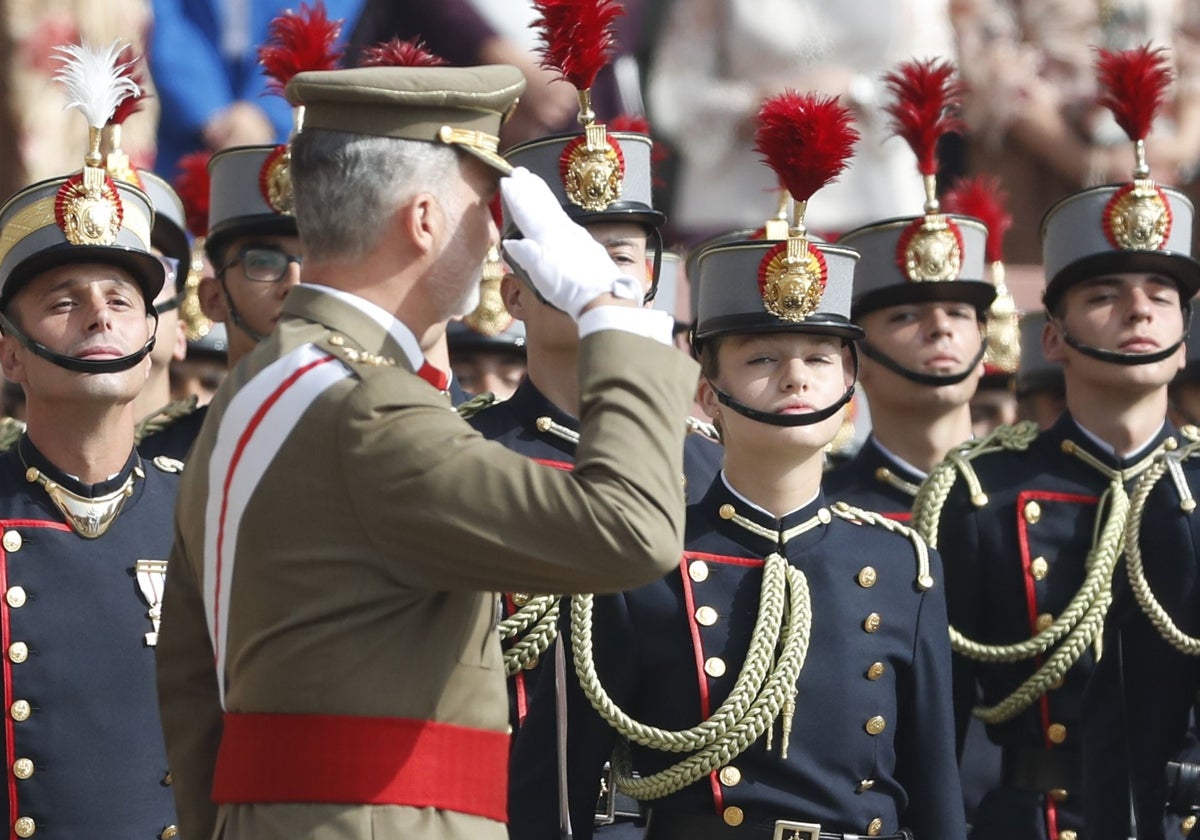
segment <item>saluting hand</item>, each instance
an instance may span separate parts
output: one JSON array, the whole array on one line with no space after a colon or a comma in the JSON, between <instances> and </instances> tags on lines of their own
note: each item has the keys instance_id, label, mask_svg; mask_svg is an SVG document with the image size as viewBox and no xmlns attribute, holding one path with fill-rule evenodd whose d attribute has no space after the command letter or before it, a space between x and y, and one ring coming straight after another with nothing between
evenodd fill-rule
<instances>
[{"instance_id":1,"label":"saluting hand","mask_svg":"<svg viewBox=\"0 0 1200 840\"><path fill-rule=\"evenodd\" d=\"M501 191L506 216L512 218L523 235L523 239L504 239L502 246L510 264L524 273L547 302L565 312L575 319L597 299L609 296L638 306L643 294L639 282L627 275L612 261L604 247L583 228L569 218L550 189L541 178L519 166L512 174L501 181Z\"/></svg>"}]
</instances>

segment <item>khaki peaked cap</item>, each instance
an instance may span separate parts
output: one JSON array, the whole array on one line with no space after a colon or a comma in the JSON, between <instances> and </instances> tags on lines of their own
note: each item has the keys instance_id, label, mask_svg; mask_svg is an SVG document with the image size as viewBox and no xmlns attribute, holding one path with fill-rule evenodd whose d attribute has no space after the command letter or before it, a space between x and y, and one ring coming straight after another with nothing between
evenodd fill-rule
<instances>
[{"instance_id":1,"label":"khaki peaked cap","mask_svg":"<svg viewBox=\"0 0 1200 840\"><path fill-rule=\"evenodd\" d=\"M526 83L520 70L509 65L489 65L474 67L370 67L298 73L285 90L291 104L305 107L303 129L331 130L455 145L506 174L513 168L498 154L498 134L502 121L513 108Z\"/></svg>"}]
</instances>

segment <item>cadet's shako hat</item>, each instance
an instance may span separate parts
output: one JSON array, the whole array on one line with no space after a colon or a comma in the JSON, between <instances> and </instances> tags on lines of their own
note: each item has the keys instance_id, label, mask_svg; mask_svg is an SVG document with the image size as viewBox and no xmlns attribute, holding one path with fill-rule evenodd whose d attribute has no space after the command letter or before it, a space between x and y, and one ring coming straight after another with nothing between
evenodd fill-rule
<instances>
[{"instance_id":1,"label":"cadet's shako hat","mask_svg":"<svg viewBox=\"0 0 1200 840\"><path fill-rule=\"evenodd\" d=\"M1065 379L1062 367L1059 363L1049 361L1043 353L1042 336L1047 319L1045 311L1031 311L1020 315L1020 363L1015 375L1016 395L1020 397L1034 391L1047 390L1061 393L1065 393Z\"/></svg>"},{"instance_id":2,"label":"cadet's shako hat","mask_svg":"<svg viewBox=\"0 0 1200 840\"><path fill-rule=\"evenodd\" d=\"M683 279L684 266L681 256L675 251L664 251L661 256L659 279L656 297L653 302L652 309L670 314L677 324L688 319L680 318L678 294L680 283Z\"/></svg>"},{"instance_id":3,"label":"cadet's shako hat","mask_svg":"<svg viewBox=\"0 0 1200 840\"><path fill-rule=\"evenodd\" d=\"M1047 285L1043 296L1046 309L1052 313L1067 288L1088 277L1119 272L1148 272L1171 278L1179 285L1182 299L1189 300L1200 288L1200 264L1190 255L1194 210L1191 200L1173 188L1160 186L1151 180L1145 154L1145 139L1172 77L1163 50L1146 46L1122 52L1099 50L1096 65L1103 94L1101 100L1134 144L1135 164L1132 182L1089 188L1060 200L1045 213L1041 226Z\"/></svg>"},{"instance_id":4,"label":"cadet's shako hat","mask_svg":"<svg viewBox=\"0 0 1200 840\"><path fill-rule=\"evenodd\" d=\"M652 208L651 150L653 145L647 133L612 130L598 121L591 107L590 89L598 72L608 63L615 43L614 21L623 11L619 3L608 0L583 0L573 3L535 1L534 6L542 15L533 24L542 35L541 67L555 72L577 89L580 105L578 119L583 131L532 140L505 151L505 156L513 166L524 166L546 181L570 217L580 223L626 220L657 229L665 216ZM506 238L518 233L506 225Z\"/></svg>"},{"instance_id":5,"label":"cadet's shako hat","mask_svg":"<svg viewBox=\"0 0 1200 840\"><path fill-rule=\"evenodd\" d=\"M224 323L212 323L202 336L187 339L187 358L192 359L206 358L222 361L227 360L228 350L228 335Z\"/></svg>"},{"instance_id":6,"label":"cadet's shako hat","mask_svg":"<svg viewBox=\"0 0 1200 840\"><path fill-rule=\"evenodd\" d=\"M182 289L191 255L191 250L187 234L184 207L181 199L172 187L162 178L151 172L139 171L138 175L144 191L154 207L154 221L151 231L151 244L166 256L178 261L177 284Z\"/></svg>"},{"instance_id":7,"label":"cadet's shako hat","mask_svg":"<svg viewBox=\"0 0 1200 840\"><path fill-rule=\"evenodd\" d=\"M849 321L857 251L844 246L814 241L805 228L803 216L809 199L821 187L835 179L848 163L857 135L850 112L832 99L814 94L801 95L790 91L765 101L758 115L756 145L795 202L793 223L786 225L787 239L779 240L754 232L734 238L718 236L701 245L687 263L696 267L690 280L699 287L694 344L724 334L787 331L824 333L850 339L860 338L863 330Z\"/></svg>"},{"instance_id":8,"label":"cadet's shako hat","mask_svg":"<svg viewBox=\"0 0 1200 840\"><path fill-rule=\"evenodd\" d=\"M942 212L937 196L936 174L938 169L937 144L942 135L962 128L956 114L962 90L950 62L936 59L906 61L884 79L894 98L885 108L892 117L892 129L912 147L927 192L923 215L889 219L857 228L840 236L838 242L856 249L863 255L857 273L853 314L856 319L874 310L899 304L932 301L959 301L971 304L983 315L995 296L995 289L984 276L984 255L987 230L980 220Z\"/></svg>"},{"instance_id":9,"label":"cadet's shako hat","mask_svg":"<svg viewBox=\"0 0 1200 840\"><path fill-rule=\"evenodd\" d=\"M63 66L55 77L67 89L68 107L78 108L88 122L89 146L82 170L70 176L41 181L14 194L0 209L0 310L5 308L22 285L43 271L65 264L95 262L120 266L134 275L149 305L161 290L165 274L160 260L149 252L155 213L148 197L134 186L114 180L106 171L100 149L103 129L122 101L141 92L119 59L123 49L118 41L107 48L94 49L85 44L58 47Z\"/></svg>"},{"instance_id":10,"label":"cadet's shako hat","mask_svg":"<svg viewBox=\"0 0 1200 840\"><path fill-rule=\"evenodd\" d=\"M209 181L209 216L205 248L215 268L220 270L224 256L222 252L226 244L237 237L263 235L295 236L299 232L293 212L290 178L286 170L277 166L279 146L262 145L231 148L215 153L208 163Z\"/></svg>"},{"instance_id":11,"label":"cadet's shako hat","mask_svg":"<svg viewBox=\"0 0 1200 840\"><path fill-rule=\"evenodd\" d=\"M513 318L505 306L499 287L506 271L497 247L491 247L484 261L480 283L479 302L474 310L459 321L450 321L447 325L448 345L451 351L506 350L525 355L525 324Z\"/></svg>"},{"instance_id":12,"label":"cadet's shako hat","mask_svg":"<svg viewBox=\"0 0 1200 840\"><path fill-rule=\"evenodd\" d=\"M296 74L287 87L288 101L305 108L302 130L321 129L446 144L472 155L506 175L513 168L498 152L498 136L501 123L511 111L526 83L520 70L510 65L488 65L475 67L367 67Z\"/></svg>"},{"instance_id":13,"label":"cadet's shako hat","mask_svg":"<svg viewBox=\"0 0 1200 840\"><path fill-rule=\"evenodd\" d=\"M524 322L513 319L509 325L499 332L480 332L464 321L450 321L447 325L447 341L450 352L485 352L506 353L525 356L526 338Z\"/></svg>"}]
</instances>

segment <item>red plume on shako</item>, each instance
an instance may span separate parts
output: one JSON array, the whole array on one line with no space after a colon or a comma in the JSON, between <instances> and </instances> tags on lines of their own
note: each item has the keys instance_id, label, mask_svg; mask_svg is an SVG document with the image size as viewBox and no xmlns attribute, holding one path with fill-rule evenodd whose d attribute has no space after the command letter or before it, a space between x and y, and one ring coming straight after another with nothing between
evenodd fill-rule
<instances>
[{"instance_id":1,"label":"red plume on shako","mask_svg":"<svg viewBox=\"0 0 1200 840\"><path fill-rule=\"evenodd\" d=\"M786 240L768 251L759 264L759 285L764 304L772 314L789 321L800 322L817 310L827 281L827 268L823 253L810 243L804 221L807 202L816 191L833 181L846 168L859 135L853 124L852 113L834 98L817 94L800 94L790 91L765 101L758 115L755 147L763 156L795 203L792 223Z\"/></svg>"},{"instance_id":2,"label":"red plume on shako","mask_svg":"<svg viewBox=\"0 0 1200 840\"><path fill-rule=\"evenodd\" d=\"M282 97L290 80L299 73L335 69L342 54L336 46L342 25L341 19L329 19L323 3L319 0L312 5L301 3L299 12L285 11L273 19L269 25L267 42L258 48L258 58L265 75L270 79L268 90ZM290 156L287 144L281 144L265 159L259 174L260 189L268 205L280 213L292 214L295 210L290 175ZM294 110L295 130L301 127L303 108Z\"/></svg>"}]
</instances>

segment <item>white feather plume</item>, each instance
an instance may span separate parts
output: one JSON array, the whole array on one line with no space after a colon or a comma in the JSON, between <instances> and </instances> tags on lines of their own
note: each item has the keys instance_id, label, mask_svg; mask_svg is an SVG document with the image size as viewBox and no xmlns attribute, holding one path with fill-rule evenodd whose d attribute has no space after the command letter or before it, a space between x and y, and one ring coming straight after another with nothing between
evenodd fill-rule
<instances>
[{"instance_id":1,"label":"white feather plume","mask_svg":"<svg viewBox=\"0 0 1200 840\"><path fill-rule=\"evenodd\" d=\"M118 59L125 46L119 39L106 48L91 46L85 41L78 45L73 44L56 47L53 58L63 64L54 78L64 86L68 99L65 109L78 108L93 128L103 128L122 101L141 92L138 84L124 72L133 62L119 63Z\"/></svg>"}]
</instances>

